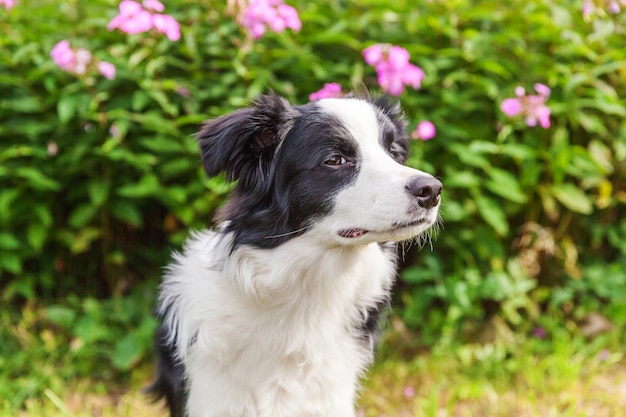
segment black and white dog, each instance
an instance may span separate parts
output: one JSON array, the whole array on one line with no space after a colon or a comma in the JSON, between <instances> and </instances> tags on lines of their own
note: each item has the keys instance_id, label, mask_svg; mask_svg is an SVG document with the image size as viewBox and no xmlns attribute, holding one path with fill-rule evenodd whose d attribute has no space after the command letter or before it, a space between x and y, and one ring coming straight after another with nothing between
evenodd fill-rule
<instances>
[{"instance_id":1,"label":"black and white dog","mask_svg":"<svg viewBox=\"0 0 626 417\"><path fill-rule=\"evenodd\" d=\"M198 232L189 239L182 253L175 254L161 287L158 312L163 322L156 339L159 358L157 379L151 389L154 394L166 397L172 415L196 417L355 417L354 402L360 376L372 359L379 312L387 303L396 272L395 242L415 239L437 222L442 184L429 174L404 166L408 145L407 129L398 105L386 99L356 98L326 99L295 107L276 95L261 96L252 106L206 123L198 136L204 167L209 177L225 172L229 180L238 180L231 199L219 213L219 230Z\"/></svg>"}]
</instances>

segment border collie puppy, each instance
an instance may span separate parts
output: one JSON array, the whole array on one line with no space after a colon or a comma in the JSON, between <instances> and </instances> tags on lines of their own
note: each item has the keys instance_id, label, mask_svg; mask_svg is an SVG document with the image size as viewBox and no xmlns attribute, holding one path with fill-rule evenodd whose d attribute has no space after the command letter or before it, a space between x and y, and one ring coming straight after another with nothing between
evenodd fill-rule
<instances>
[{"instance_id":1,"label":"border collie puppy","mask_svg":"<svg viewBox=\"0 0 626 417\"><path fill-rule=\"evenodd\" d=\"M409 140L399 106L383 98L354 98L326 99L295 107L276 95L262 96L253 105L207 123L197 135L204 167L210 177L225 171L228 179L237 182L231 198L218 215L218 230L195 233L169 266L160 290L158 313L163 322L157 334L158 367L156 381L150 389L157 397L166 397L172 416L197 417L355 417L354 402L360 376L372 359L379 312L387 303L396 272L395 242L415 239L437 221L442 185L435 177L404 165Z\"/></svg>"}]
</instances>

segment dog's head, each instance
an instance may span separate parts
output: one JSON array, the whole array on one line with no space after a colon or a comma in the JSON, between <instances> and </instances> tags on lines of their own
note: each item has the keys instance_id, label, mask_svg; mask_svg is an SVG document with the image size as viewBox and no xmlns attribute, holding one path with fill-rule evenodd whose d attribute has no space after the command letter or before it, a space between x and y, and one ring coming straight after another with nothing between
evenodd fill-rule
<instances>
[{"instance_id":1,"label":"dog's head","mask_svg":"<svg viewBox=\"0 0 626 417\"><path fill-rule=\"evenodd\" d=\"M238 180L233 196L220 213L225 232L232 232L234 245L248 244L267 248L274 247L292 238L306 233L323 240L325 244L348 244L407 240L427 230L437 220L442 184L429 174L404 166L409 140L399 106L385 98L373 99L344 98L340 99L325 99L295 107L276 95L261 96L249 107L208 122L199 133L198 138L204 167L209 177L225 172L230 181Z\"/></svg>"}]
</instances>

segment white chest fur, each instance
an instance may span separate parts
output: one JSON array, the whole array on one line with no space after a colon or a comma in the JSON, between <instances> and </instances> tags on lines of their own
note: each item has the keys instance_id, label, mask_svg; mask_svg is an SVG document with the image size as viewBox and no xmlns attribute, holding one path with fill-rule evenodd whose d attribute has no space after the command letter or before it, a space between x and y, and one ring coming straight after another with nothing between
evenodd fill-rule
<instances>
[{"instance_id":1,"label":"white chest fur","mask_svg":"<svg viewBox=\"0 0 626 417\"><path fill-rule=\"evenodd\" d=\"M359 377L371 359L371 348L358 330L369 310L386 297L395 275L395 260L377 244L328 247L305 235L272 249L259 249L242 246L229 255L227 238L212 232L203 232L190 240L183 254L177 255L163 283L161 305L165 320L176 333L173 337L188 380L187 412L192 417L354 417L353 404Z\"/></svg>"}]
</instances>

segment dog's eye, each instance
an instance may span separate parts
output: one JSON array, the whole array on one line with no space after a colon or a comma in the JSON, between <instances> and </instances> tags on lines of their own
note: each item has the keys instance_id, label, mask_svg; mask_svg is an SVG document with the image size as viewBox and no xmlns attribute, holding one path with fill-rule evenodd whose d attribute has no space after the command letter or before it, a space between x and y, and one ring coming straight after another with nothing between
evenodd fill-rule
<instances>
[{"instance_id":1,"label":"dog's eye","mask_svg":"<svg viewBox=\"0 0 626 417\"><path fill-rule=\"evenodd\" d=\"M338 155L335 155L328 159L324 162L326 165L333 166L340 166L346 163L346 159L342 156Z\"/></svg>"}]
</instances>

